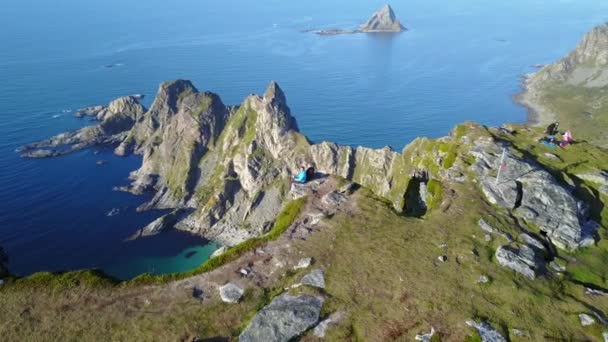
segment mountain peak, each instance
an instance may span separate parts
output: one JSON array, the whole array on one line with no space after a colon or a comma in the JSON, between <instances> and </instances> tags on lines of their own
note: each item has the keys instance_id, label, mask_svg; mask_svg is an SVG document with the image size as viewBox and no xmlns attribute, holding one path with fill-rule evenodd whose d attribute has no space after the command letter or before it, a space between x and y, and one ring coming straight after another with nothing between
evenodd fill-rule
<instances>
[{"instance_id":1,"label":"mountain peak","mask_svg":"<svg viewBox=\"0 0 608 342\"><path fill-rule=\"evenodd\" d=\"M396 16L392 8L389 4L386 4L377 11L372 16L365 24L361 26L360 30L364 32L400 32L406 30L405 28L396 17Z\"/></svg>"}]
</instances>

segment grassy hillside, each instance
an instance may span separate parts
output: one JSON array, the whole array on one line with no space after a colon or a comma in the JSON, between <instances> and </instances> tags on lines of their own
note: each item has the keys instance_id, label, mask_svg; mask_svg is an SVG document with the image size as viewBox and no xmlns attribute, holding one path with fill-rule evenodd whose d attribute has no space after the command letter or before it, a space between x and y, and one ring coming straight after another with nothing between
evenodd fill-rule
<instances>
[{"instance_id":1,"label":"grassy hillside","mask_svg":"<svg viewBox=\"0 0 608 342\"><path fill-rule=\"evenodd\" d=\"M472 124L458 126L450 138L424 144L411 156L418 165L421 153L443 150L445 156L433 172L440 175L450 167L461 167L467 179L462 183L443 180L429 185L434 201L422 218L410 217L396 212L391 203L365 188L357 190L342 209L324 219L320 227L303 238L294 233L322 201L314 196L288 204L267 237L256 240L237 252L229 252L223 262L199 275L193 273L143 279L136 282L116 283L93 272L72 273L61 275L41 274L9 282L0 289L0 335L5 340L69 340L88 341L113 340L163 341L221 337L229 340L235 339L256 311L311 269L295 270L291 267L300 257L314 258L314 267L326 270L326 290L299 288L295 292L313 292L326 298L322 313L324 317L336 312L343 312L343 320L327 329L326 341L412 341L416 334L429 332L432 326L438 331L437 341L479 341L479 336L464 323L468 319L486 320L510 340L600 340L602 332L608 329L599 323L584 328L577 315L591 312L608 313L608 296L585 295L585 285L603 289L608 288L608 244L607 240L608 212L604 206L608 198L598 191L599 185L579 179L576 174L608 169L608 151L583 141L564 149L551 149L535 141L543 129L512 125L513 134ZM603 238L596 245L573 252L559 251L557 261L566 269L531 280L497 264L494 251L508 241L497 235L487 237L477 224L480 218L519 239L516 219L486 201L467 167L472 159L466 152L472 139L484 136L511 142L520 156L535 160L564 184L571 184L576 195L591 205L593 218L603 225L598 234ZM235 279L246 284L246 294L239 304L222 304L213 285ZM241 278L237 270L251 264L259 275ZM193 297L192 286L201 286L207 295L203 301ZM326 183L331 189L340 187L345 180L330 178ZM513 333L513 328L526 331L531 338L523 339ZM301 340L317 341L312 332L306 332ZM489 281L479 282L482 275Z\"/></svg>"}]
</instances>

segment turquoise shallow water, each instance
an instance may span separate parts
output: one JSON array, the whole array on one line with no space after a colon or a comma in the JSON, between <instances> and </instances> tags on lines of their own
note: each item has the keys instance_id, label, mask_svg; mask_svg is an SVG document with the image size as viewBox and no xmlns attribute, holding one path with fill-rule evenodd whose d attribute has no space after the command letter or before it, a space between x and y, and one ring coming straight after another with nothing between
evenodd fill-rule
<instances>
[{"instance_id":1,"label":"turquoise shallow water","mask_svg":"<svg viewBox=\"0 0 608 342\"><path fill-rule=\"evenodd\" d=\"M195 268L205 262L218 247L218 245L212 242L207 244L188 247L180 251L177 255L161 256L137 256L108 266L103 269L106 273L119 279L130 279L144 272L152 274L162 274L187 271Z\"/></svg>"},{"instance_id":2,"label":"turquoise shallow water","mask_svg":"<svg viewBox=\"0 0 608 342\"><path fill-rule=\"evenodd\" d=\"M162 213L158 212L136 213L135 209L145 198L112 191L112 187L125 184L129 172L139 167L140 157L116 158L109 149L96 149L48 160L21 160L13 150L20 145L90 123L72 118L74 109L88 105L103 104L116 97L134 93L145 93L149 104L160 82L180 78L191 79L200 89L217 92L227 104L239 103L249 92L261 93L272 79L279 81L302 131L315 141L330 140L345 144L381 147L388 144L398 150L417 136L438 137L447 134L452 126L468 119L491 125L526 121L526 111L511 101L519 89L519 76L534 70L533 64L552 62L570 50L587 30L607 19L608 2L590 1L521 0L488 2L484 0L395 0L390 3L409 31L396 36L361 35L321 36L299 32L309 28L355 27L385 2L377 1L320 0L303 2L230 0L226 1L180 0L174 3L160 0L136 1L27 0L3 4L0 14L0 233L0 244L9 252L11 270L20 275L42 270L63 270L95 267L129 276L148 271L169 272L193 267L195 260L183 258L185 249L206 247L208 241L175 232L128 243L125 239ZM116 207L120 214L110 217L105 214ZM101 167L94 163L102 158L110 163Z\"/></svg>"}]
</instances>

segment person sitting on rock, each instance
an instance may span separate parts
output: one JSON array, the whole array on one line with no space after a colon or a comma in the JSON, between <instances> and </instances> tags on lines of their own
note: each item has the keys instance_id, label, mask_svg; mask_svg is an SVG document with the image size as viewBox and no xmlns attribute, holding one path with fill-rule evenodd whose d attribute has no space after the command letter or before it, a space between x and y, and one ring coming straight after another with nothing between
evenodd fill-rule
<instances>
[{"instance_id":1,"label":"person sitting on rock","mask_svg":"<svg viewBox=\"0 0 608 342\"><path fill-rule=\"evenodd\" d=\"M306 170L306 175L307 181L311 180L313 179L315 174L315 170L314 166L313 166L309 164L307 169Z\"/></svg>"},{"instance_id":2,"label":"person sitting on rock","mask_svg":"<svg viewBox=\"0 0 608 342\"><path fill-rule=\"evenodd\" d=\"M565 147L571 144L573 141L572 135L570 131L569 130L565 130L567 131L563 134L563 140L560 144L560 147Z\"/></svg>"},{"instance_id":3,"label":"person sitting on rock","mask_svg":"<svg viewBox=\"0 0 608 342\"><path fill-rule=\"evenodd\" d=\"M559 122L554 122L547 126L545 133L552 136L558 133Z\"/></svg>"},{"instance_id":4,"label":"person sitting on rock","mask_svg":"<svg viewBox=\"0 0 608 342\"><path fill-rule=\"evenodd\" d=\"M294 178L294 180L295 182L304 183L307 181L307 174L306 170L304 166L303 165L300 169L300 172Z\"/></svg>"}]
</instances>

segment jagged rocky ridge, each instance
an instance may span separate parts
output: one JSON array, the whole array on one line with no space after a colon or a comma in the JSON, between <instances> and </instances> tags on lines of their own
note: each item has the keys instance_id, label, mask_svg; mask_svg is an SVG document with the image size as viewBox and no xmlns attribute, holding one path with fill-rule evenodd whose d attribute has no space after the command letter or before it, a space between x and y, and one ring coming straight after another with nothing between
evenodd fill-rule
<instances>
[{"instance_id":1,"label":"jagged rocky ridge","mask_svg":"<svg viewBox=\"0 0 608 342\"><path fill-rule=\"evenodd\" d=\"M268 231L286 199L298 196L299 186L290 184L290 180L302 164L313 164L320 173L338 176L370 188L376 195L386 198L398 212L406 212L413 201L409 195L414 194L431 209L441 204L434 203L433 192L425 190L434 182L435 189L442 182L465 182L469 173L477 181L488 200L527 222L538 227L560 248L574 249L593 242L592 236L595 225L589 223L584 204L578 200L541 167L509 152L507 161L510 166L502 183L493 184L491 170L495 169L502 147L509 151L510 147L487 136L477 139L455 132L449 137L439 139L437 149L429 139L420 138L409 144L400 154L388 147L380 149L344 146L329 142L312 143L298 131L296 120L292 117L283 92L274 81L262 96L249 95L240 106L226 106L216 94L198 91L189 81L178 80L161 84L153 104L147 112L134 98L122 98L116 101L122 106L110 105L112 115L105 115L99 125L68 133L22 148L24 156L56 155L75 150L74 140L61 137L78 137L77 148L100 144L113 144L117 155L134 153L143 155L142 167L130 174L131 184L119 189L139 194L149 191L156 193L153 199L138 209L173 209L170 213L160 218L138 232L135 237L155 234L174 227L230 246ZM469 147L464 150L476 158L476 163L470 166L454 162L454 146L463 144ZM104 128L117 117L121 118L120 129L108 130ZM83 137L82 131L96 132L89 141ZM427 178L420 180L415 176L422 170Z\"/></svg>"}]
</instances>

